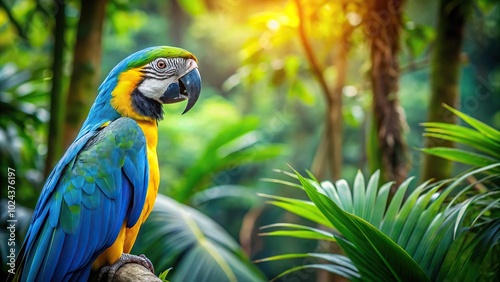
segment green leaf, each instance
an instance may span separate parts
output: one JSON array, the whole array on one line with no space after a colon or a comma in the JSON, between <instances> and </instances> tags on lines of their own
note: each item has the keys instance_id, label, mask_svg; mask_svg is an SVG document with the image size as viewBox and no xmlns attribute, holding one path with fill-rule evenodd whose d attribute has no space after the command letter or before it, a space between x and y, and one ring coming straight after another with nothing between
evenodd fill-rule
<instances>
[{"instance_id":1,"label":"green leaf","mask_svg":"<svg viewBox=\"0 0 500 282\"><path fill-rule=\"evenodd\" d=\"M398 188L391 201L388 207L385 215L381 225L380 226L380 230L385 234L390 234L390 230L393 228L393 224L396 220L396 216L400 208L402 201L408 187L413 178L409 178L402 183Z\"/></svg>"},{"instance_id":2,"label":"green leaf","mask_svg":"<svg viewBox=\"0 0 500 282\"><path fill-rule=\"evenodd\" d=\"M378 224L374 224L371 220L372 218L375 220L374 214L379 210L381 210L380 207L385 206L385 202L381 204L376 205L378 185L380 175L380 171L378 169L370 178L366 188L365 206L364 213L359 216L364 218L375 226L379 226ZM382 186L381 189L382 191Z\"/></svg>"},{"instance_id":3,"label":"green leaf","mask_svg":"<svg viewBox=\"0 0 500 282\"><path fill-rule=\"evenodd\" d=\"M300 174L296 173L311 200L317 205L320 210L331 223L349 242L338 242L357 267L363 279L363 280L394 281L431 281L417 263L399 246L393 241L366 221L341 209L332 201L327 197L319 192L305 179ZM366 258L370 258L370 263L366 264ZM376 274L377 279L373 279L373 274ZM345 248L351 244L352 246Z\"/></svg>"},{"instance_id":4,"label":"green leaf","mask_svg":"<svg viewBox=\"0 0 500 282\"><path fill-rule=\"evenodd\" d=\"M208 186L211 179L219 172L239 166L268 160L286 153L286 146L278 144L258 144L259 140L256 137L256 130L259 125L259 119L254 117L248 117L243 120L222 128L214 138L209 141L203 152L193 164L192 163L184 174L190 176L183 178L173 189L172 195L179 201L184 203L188 201L190 196Z\"/></svg>"},{"instance_id":5,"label":"green leaf","mask_svg":"<svg viewBox=\"0 0 500 282\"><path fill-rule=\"evenodd\" d=\"M354 206L353 213L362 216L364 215L365 205L365 183L364 178L361 172L362 171L358 171L355 178L353 189L353 208Z\"/></svg>"},{"instance_id":6,"label":"green leaf","mask_svg":"<svg viewBox=\"0 0 500 282\"><path fill-rule=\"evenodd\" d=\"M286 210L290 212L298 215L311 221L328 227L333 227L330 223L312 202L290 198L271 195L263 194L259 193L258 195L262 197L268 198L275 199L275 201L269 201L268 203Z\"/></svg>"},{"instance_id":7,"label":"green leaf","mask_svg":"<svg viewBox=\"0 0 500 282\"><path fill-rule=\"evenodd\" d=\"M280 184L287 186L296 188L303 189L301 185L288 181L283 180L279 179L265 178L261 178L261 182L262 181L273 183Z\"/></svg>"},{"instance_id":8,"label":"green leaf","mask_svg":"<svg viewBox=\"0 0 500 282\"><path fill-rule=\"evenodd\" d=\"M494 157L498 159L500 159L500 154L498 153L500 149L500 145L497 149L492 149L487 146L485 146L477 139L472 140L455 137L451 135L440 134L434 133L426 133L422 134L426 137L430 137L435 138L446 140L453 142L462 144L466 145L483 152Z\"/></svg>"},{"instance_id":9,"label":"green leaf","mask_svg":"<svg viewBox=\"0 0 500 282\"><path fill-rule=\"evenodd\" d=\"M467 230L464 221L472 226L485 219L485 214L499 209L498 191L490 191L485 187L481 193L463 200L469 194L473 187L496 180L500 174L495 172L500 166L500 162L461 174L458 178L438 182L430 185L426 182L413 189L412 193L404 200L411 178L402 183L385 211L391 183L383 184L378 193L374 193L378 184L378 173L373 174L365 189L364 182L358 173L353 188L355 196L351 196L349 186L345 180L338 180L336 187L327 181L320 183L303 177L296 172L297 177L309 197L327 220L330 226L343 235L334 234L337 242L356 266L364 281L386 281L405 280L412 281L424 273L424 279L436 280L445 259L456 245L456 236L460 236ZM362 203L355 198L362 193L365 205L364 209L358 208ZM415 264L420 267L411 274L400 269L411 269ZM342 208L342 204L351 205L353 215ZM467 181L471 176L478 179L470 183ZM487 172L486 176L479 178L475 175ZM289 202L289 209L294 210L293 204ZM489 249L485 248L482 253L483 257ZM416 275L410 279L405 275ZM313 213L306 216L312 219ZM374 222L374 226L365 221ZM297 210L296 214L302 216Z\"/></svg>"},{"instance_id":10,"label":"green leaf","mask_svg":"<svg viewBox=\"0 0 500 282\"><path fill-rule=\"evenodd\" d=\"M299 258L308 258L306 257L321 259L329 262L335 264L341 265L352 270L356 272L356 268L348 258L342 255L337 254L317 253L297 253L293 254L283 254L265 258L254 261L257 263L271 261Z\"/></svg>"},{"instance_id":11,"label":"green leaf","mask_svg":"<svg viewBox=\"0 0 500 282\"><path fill-rule=\"evenodd\" d=\"M354 208L353 207L353 198L348 183L343 179L339 179L341 180L336 181L335 185L338 191L338 194L344 210L348 212L352 212Z\"/></svg>"},{"instance_id":12,"label":"green leaf","mask_svg":"<svg viewBox=\"0 0 500 282\"><path fill-rule=\"evenodd\" d=\"M241 200L243 197L246 201L242 204L246 203L251 206L261 202L261 199L257 195L254 189L248 187L236 185L221 185L206 189L197 193L192 196L192 203L194 206L198 206L207 202L229 197L239 198Z\"/></svg>"},{"instance_id":13,"label":"green leaf","mask_svg":"<svg viewBox=\"0 0 500 282\"><path fill-rule=\"evenodd\" d=\"M492 149L499 148L500 144L494 140L472 128L468 128L460 125L438 122L427 122L422 124L427 132L435 133L439 133L456 137L462 139L477 142L482 145L488 147Z\"/></svg>"},{"instance_id":14,"label":"green leaf","mask_svg":"<svg viewBox=\"0 0 500 282\"><path fill-rule=\"evenodd\" d=\"M383 217L386 209L381 207L386 207L389 196L389 193L391 188L393 184L392 182L388 182L381 187L380 188L378 193L376 197L376 201L374 205L373 210L368 221L375 226L379 227L380 229L382 222Z\"/></svg>"},{"instance_id":15,"label":"green leaf","mask_svg":"<svg viewBox=\"0 0 500 282\"><path fill-rule=\"evenodd\" d=\"M134 246L133 253L146 253L157 269L165 269L173 266L171 281L204 281L208 275L212 281L263 281L264 277L249 260L235 241L218 225L208 217L197 211L160 194L157 199L153 211L146 222L142 226L139 236Z\"/></svg>"},{"instance_id":16,"label":"green leaf","mask_svg":"<svg viewBox=\"0 0 500 282\"><path fill-rule=\"evenodd\" d=\"M489 165L493 164L498 161L488 156L467 151L461 149L440 147L435 147L433 148L425 148L421 149L423 152L431 154L448 160L460 162L466 164L480 167Z\"/></svg>"},{"instance_id":17,"label":"green leaf","mask_svg":"<svg viewBox=\"0 0 500 282\"><path fill-rule=\"evenodd\" d=\"M311 259L312 258L326 261L332 264L306 264L299 266L293 267L283 272L270 281L274 281L290 273L300 270L309 268L320 269L324 270L340 275L349 279L360 278L360 276L356 268L348 258L342 255L335 254L315 253L301 253L297 254L286 254L278 255L257 260L254 262L258 263L288 259L305 258Z\"/></svg>"},{"instance_id":18,"label":"green leaf","mask_svg":"<svg viewBox=\"0 0 500 282\"><path fill-rule=\"evenodd\" d=\"M334 242L336 241L334 237L332 236L326 236L320 233L311 231L303 230L276 230L278 231L273 231L269 232L259 233L260 236L282 236L298 238L305 239L322 240Z\"/></svg>"},{"instance_id":19,"label":"green leaf","mask_svg":"<svg viewBox=\"0 0 500 282\"><path fill-rule=\"evenodd\" d=\"M331 273L337 274L344 277L348 279L359 278L359 274L358 274L347 268L340 266L329 264L308 264L304 265L300 265L289 269L279 274L279 275L269 281L275 281L280 278L286 275L300 270L307 269L316 269L323 270L327 271Z\"/></svg>"},{"instance_id":20,"label":"green leaf","mask_svg":"<svg viewBox=\"0 0 500 282\"><path fill-rule=\"evenodd\" d=\"M258 235L265 236L285 236L299 238L308 239L323 240L335 242L335 239L332 233L326 231L311 227L302 225L285 223L276 223L278 224L273 224L261 227L261 229L264 229L280 227L292 229L295 230L280 230L262 233Z\"/></svg>"},{"instance_id":21,"label":"green leaf","mask_svg":"<svg viewBox=\"0 0 500 282\"><path fill-rule=\"evenodd\" d=\"M448 253L442 267L439 272L438 279L442 280L445 278L449 281L476 281L479 274L481 265L487 256L485 255L491 250L493 246L499 243L500 239L500 219L497 218L490 221L483 227L478 230L474 235L469 232L464 232L459 239L454 242L455 251Z\"/></svg>"},{"instance_id":22,"label":"green leaf","mask_svg":"<svg viewBox=\"0 0 500 282\"><path fill-rule=\"evenodd\" d=\"M164 282L169 282L166 277L167 277L168 274L172 268L169 268L165 270L166 271L161 272L159 276L157 277Z\"/></svg>"},{"instance_id":23,"label":"green leaf","mask_svg":"<svg viewBox=\"0 0 500 282\"><path fill-rule=\"evenodd\" d=\"M475 128L482 133L496 141L498 143L500 143L500 131L497 130L476 119L469 116L445 104L443 104L444 107L449 110L470 125Z\"/></svg>"},{"instance_id":24,"label":"green leaf","mask_svg":"<svg viewBox=\"0 0 500 282\"><path fill-rule=\"evenodd\" d=\"M323 181L320 185L321 189L324 193L326 195L333 201L342 208L344 209L344 206L338 192L337 191L335 187L331 182L327 181ZM301 185L302 189L304 188Z\"/></svg>"}]
</instances>

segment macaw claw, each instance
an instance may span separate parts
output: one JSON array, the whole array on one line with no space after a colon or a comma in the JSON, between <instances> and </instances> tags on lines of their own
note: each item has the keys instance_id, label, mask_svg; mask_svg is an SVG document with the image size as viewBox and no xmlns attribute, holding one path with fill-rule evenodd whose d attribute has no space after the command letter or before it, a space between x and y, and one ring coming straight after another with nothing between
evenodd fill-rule
<instances>
[{"instance_id":1,"label":"macaw claw","mask_svg":"<svg viewBox=\"0 0 500 282\"><path fill-rule=\"evenodd\" d=\"M115 275L119 268L120 268L125 264L130 263L134 263L142 265L148 269L154 274L155 273L153 265L149 259L143 254L138 256L130 254L124 253L116 262L111 265L103 266L99 272L98 281L113 281Z\"/></svg>"}]
</instances>

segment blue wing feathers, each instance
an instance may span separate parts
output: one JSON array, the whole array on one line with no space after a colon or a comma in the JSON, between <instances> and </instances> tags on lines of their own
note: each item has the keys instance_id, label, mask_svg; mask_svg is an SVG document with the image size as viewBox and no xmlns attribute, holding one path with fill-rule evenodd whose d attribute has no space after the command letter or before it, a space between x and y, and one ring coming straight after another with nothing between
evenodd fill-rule
<instances>
[{"instance_id":1,"label":"blue wing feathers","mask_svg":"<svg viewBox=\"0 0 500 282\"><path fill-rule=\"evenodd\" d=\"M40 212L43 212L48 200L52 197L51 196L55 189L60 177L63 173L63 171L70 162L73 162L77 155L91 138L97 134L94 130L91 130L83 134L72 143L61 159L56 165L53 170L48 177L38 201L34 211L32 222L33 221L38 218Z\"/></svg>"},{"instance_id":2,"label":"blue wing feathers","mask_svg":"<svg viewBox=\"0 0 500 282\"><path fill-rule=\"evenodd\" d=\"M70 206L77 205L81 204L82 198L82 192L81 188L77 188L71 181L70 179L66 179L67 182L68 180L68 185L67 190L63 197L65 202Z\"/></svg>"},{"instance_id":3,"label":"blue wing feathers","mask_svg":"<svg viewBox=\"0 0 500 282\"><path fill-rule=\"evenodd\" d=\"M144 135L134 120L121 118L112 122L105 128L100 131L94 131L81 135L70 147L49 177L36 208L23 250L22 256L25 262L22 277L23 281L84 281L88 279L92 262L107 248L113 244L124 222L130 227L136 223L142 211L148 186L149 172Z\"/></svg>"},{"instance_id":4,"label":"blue wing feathers","mask_svg":"<svg viewBox=\"0 0 500 282\"><path fill-rule=\"evenodd\" d=\"M29 254L27 264L29 264L34 271L30 272L28 276L27 281L35 281L38 271L43 260L44 253L35 251L39 250L43 250L47 248L51 235L49 231L49 227L45 225L39 241L37 241L34 248L30 250L28 250ZM24 277L24 272L23 275Z\"/></svg>"},{"instance_id":5,"label":"blue wing feathers","mask_svg":"<svg viewBox=\"0 0 500 282\"><path fill-rule=\"evenodd\" d=\"M92 194L88 193L84 190L85 195L82 198L82 203L86 208L90 210L98 208L100 205L101 193L96 193ZM89 184L89 186L93 186L95 190L95 184Z\"/></svg>"},{"instance_id":6,"label":"blue wing feathers","mask_svg":"<svg viewBox=\"0 0 500 282\"><path fill-rule=\"evenodd\" d=\"M56 265L50 262L53 260L64 262L60 259L62 255L63 248L66 235L62 232L57 232L57 229L52 229L52 235L50 239L48 250L45 253L45 257L50 257L51 260L44 259L43 256L40 258L42 261L41 268L41 272L38 276L41 281L45 277L49 277L53 275L57 275L55 270L60 273L65 270L59 268L60 263ZM54 281L57 281L57 279L50 279Z\"/></svg>"},{"instance_id":7,"label":"blue wing feathers","mask_svg":"<svg viewBox=\"0 0 500 282\"><path fill-rule=\"evenodd\" d=\"M125 177L125 182L129 185L135 186L148 186L149 172L146 168L142 173L139 168L144 165L141 161L137 160L138 161L130 161L126 162L123 168ZM132 198L132 208L129 210L131 211L128 215L128 227L134 226L140 216L145 197L145 193L144 195L138 194ZM135 177L130 177L137 174L141 174L146 175L145 179L139 179Z\"/></svg>"},{"instance_id":8,"label":"blue wing feathers","mask_svg":"<svg viewBox=\"0 0 500 282\"><path fill-rule=\"evenodd\" d=\"M60 214L59 210L60 211L62 203L62 196L60 192L59 191L55 191L53 195L52 202L48 204L50 205L49 210L49 222L51 227L56 227L58 223ZM38 224L42 224L44 222L40 221L39 220ZM28 230L28 234L32 234L29 232Z\"/></svg>"}]
</instances>

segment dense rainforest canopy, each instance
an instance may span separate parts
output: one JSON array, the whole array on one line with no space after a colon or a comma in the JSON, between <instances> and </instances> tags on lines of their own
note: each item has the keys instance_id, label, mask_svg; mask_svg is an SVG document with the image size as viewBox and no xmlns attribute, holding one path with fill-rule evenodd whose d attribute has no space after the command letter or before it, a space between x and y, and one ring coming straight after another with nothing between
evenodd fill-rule
<instances>
[{"instance_id":1,"label":"dense rainforest canopy","mask_svg":"<svg viewBox=\"0 0 500 282\"><path fill-rule=\"evenodd\" d=\"M453 250L453 244L471 243L456 230L470 230L474 235L498 239L499 189L500 135L500 5L496 0L417 1L365 0L278 0L274 1L212 0L137 1L133 0L0 0L0 122L1 184L7 188L9 168L15 170L15 196L18 224L16 240L20 246L45 178L77 134L97 93L97 88L112 68L129 54L149 46L167 45L183 47L197 56L204 87L197 105L187 115L180 115L185 105L177 104L165 108L165 120L160 123L158 151L161 179L159 204L139 237L136 253L147 253L160 273L172 266L171 281L201 278L208 270L201 268L199 276L189 266L199 259L220 268L213 281L267 280L282 274L281 281L329 281L339 276L369 280L373 272L355 258L356 237L336 224L353 214L375 226L405 250L403 254L390 242L379 248L409 257L413 276L394 277L438 280L467 277L450 260L451 252L438 257L439 250ZM392 214L368 215L371 207L391 210L392 199L399 199L410 218L429 208L422 221L455 231L447 246L436 250L429 259L411 242L419 242L401 227L402 236L388 226ZM499 247L493 239L481 255L487 259L477 263L483 280L493 280L500 258L489 250ZM1 254L3 263L7 257L6 209L10 194L2 188L2 213ZM167 238L180 229L189 247L183 249ZM191 227L197 226L210 246L202 244ZM255 260L283 254L303 254L265 260L254 264ZM429 261L443 263L442 271L431 268ZM295 179L292 169L313 179ZM394 220L404 218L394 203ZM451 200L468 205L443 207ZM272 224L281 230L259 229ZM441 206L432 206L431 195ZM343 200L352 199L350 210ZM377 234L365 230L372 240ZM421 236L433 243L439 239ZM443 193L434 198L429 191ZM471 250L462 258L474 257ZM282 272L295 267L298 272ZM466 186L469 192L456 192ZM409 177L416 177L408 188Z\"/></svg>"}]
</instances>

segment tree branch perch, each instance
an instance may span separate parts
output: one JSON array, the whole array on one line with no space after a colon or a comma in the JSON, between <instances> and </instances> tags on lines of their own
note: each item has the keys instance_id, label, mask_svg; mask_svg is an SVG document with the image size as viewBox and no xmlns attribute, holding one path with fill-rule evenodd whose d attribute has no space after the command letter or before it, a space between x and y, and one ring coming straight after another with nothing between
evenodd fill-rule
<instances>
[{"instance_id":1,"label":"tree branch perch","mask_svg":"<svg viewBox=\"0 0 500 282\"><path fill-rule=\"evenodd\" d=\"M143 282L159 282L163 281L156 276L149 270L142 265L134 263L127 263L118 269L116 273L112 282L132 282L138 281Z\"/></svg>"}]
</instances>

